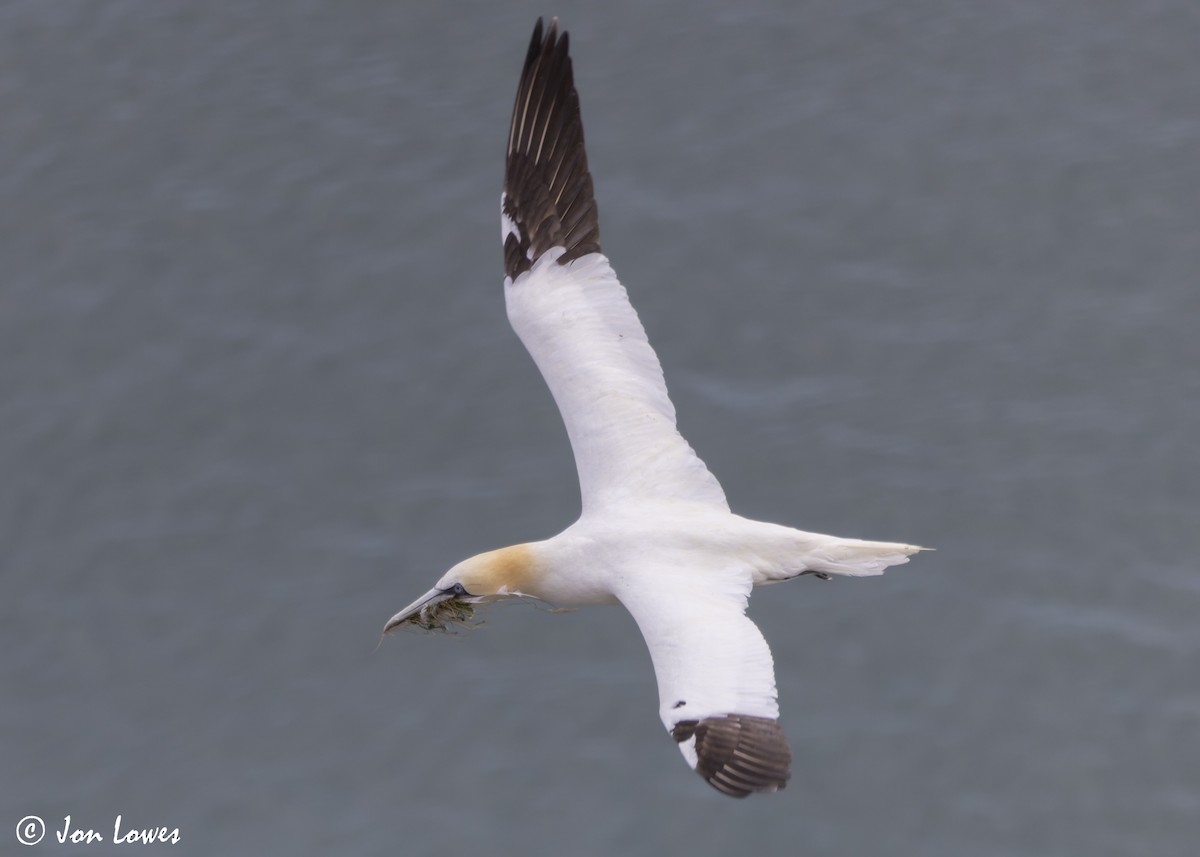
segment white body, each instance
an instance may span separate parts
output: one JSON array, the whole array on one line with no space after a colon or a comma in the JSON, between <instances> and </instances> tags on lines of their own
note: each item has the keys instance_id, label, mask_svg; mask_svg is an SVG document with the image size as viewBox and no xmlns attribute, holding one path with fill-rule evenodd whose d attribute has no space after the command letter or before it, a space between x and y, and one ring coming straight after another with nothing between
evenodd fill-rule
<instances>
[{"instance_id":1,"label":"white body","mask_svg":"<svg viewBox=\"0 0 1200 857\"><path fill-rule=\"evenodd\" d=\"M734 712L772 718L778 717L772 658L767 643L745 612L752 586L792 579L806 571L859 576L880 574L889 565L906 562L914 546L838 538L747 519L730 512L720 485L679 433L659 362L623 289L604 255L596 252L559 266L560 250L550 250L514 281L505 281L509 320L541 370L562 413L579 472L583 511L579 521L550 540L530 545L537 569L522 592L560 604L620 602L634 616L650 650L660 690L660 718L669 730L678 722Z\"/></svg>"}]
</instances>

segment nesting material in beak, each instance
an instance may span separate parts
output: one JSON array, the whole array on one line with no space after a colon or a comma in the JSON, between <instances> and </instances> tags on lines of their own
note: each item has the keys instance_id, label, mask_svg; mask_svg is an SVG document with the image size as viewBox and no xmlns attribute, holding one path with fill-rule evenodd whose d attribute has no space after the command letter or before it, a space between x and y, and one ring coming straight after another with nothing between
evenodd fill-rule
<instances>
[{"instance_id":1,"label":"nesting material in beak","mask_svg":"<svg viewBox=\"0 0 1200 857\"><path fill-rule=\"evenodd\" d=\"M475 609L471 602L460 598L450 593L434 589L392 617L385 626L383 633L387 634L401 627L426 632L450 632L452 627L456 629L463 627L472 628L482 623L474 621Z\"/></svg>"}]
</instances>

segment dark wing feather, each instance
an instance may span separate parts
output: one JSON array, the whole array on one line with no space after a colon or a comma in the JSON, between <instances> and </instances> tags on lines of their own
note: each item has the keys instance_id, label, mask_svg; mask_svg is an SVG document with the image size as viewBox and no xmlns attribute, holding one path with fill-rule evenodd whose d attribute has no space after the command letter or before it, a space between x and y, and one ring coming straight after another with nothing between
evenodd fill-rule
<instances>
[{"instance_id":1,"label":"dark wing feather","mask_svg":"<svg viewBox=\"0 0 1200 857\"><path fill-rule=\"evenodd\" d=\"M696 771L713 787L728 795L743 798L755 792L770 792L784 788L790 776L791 753L784 735L776 720L756 716L732 714L695 721L680 721L671 732L678 743L695 736Z\"/></svg>"},{"instance_id":2,"label":"dark wing feather","mask_svg":"<svg viewBox=\"0 0 1200 857\"><path fill-rule=\"evenodd\" d=\"M600 251L598 217L586 155L578 95L574 86L568 34L557 34L557 19L553 19L543 38L543 22L538 19L524 65L514 107L506 157L504 213L515 223L518 233L505 236L504 255L506 276L514 279L550 248L562 246L567 251L557 260L562 265L587 254Z\"/></svg>"}]
</instances>

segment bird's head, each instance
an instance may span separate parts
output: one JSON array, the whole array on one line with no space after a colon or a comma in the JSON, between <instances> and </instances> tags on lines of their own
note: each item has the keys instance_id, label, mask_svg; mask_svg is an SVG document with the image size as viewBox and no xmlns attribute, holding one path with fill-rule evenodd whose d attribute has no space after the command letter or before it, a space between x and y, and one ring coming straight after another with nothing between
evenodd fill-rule
<instances>
[{"instance_id":1,"label":"bird's head","mask_svg":"<svg viewBox=\"0 0 1200 857\"><path fill-rule=\"evenodd\" d=\"M532 551L529 545L517 545L477 555L458 563L439 579L433 588L391 618L384 627L384 634L406 625L426 630L446 630L450 624L468 624L474 613L474 606L506 597L533 594L530 590L535 573Z\"/></svg>"}]
</instances>

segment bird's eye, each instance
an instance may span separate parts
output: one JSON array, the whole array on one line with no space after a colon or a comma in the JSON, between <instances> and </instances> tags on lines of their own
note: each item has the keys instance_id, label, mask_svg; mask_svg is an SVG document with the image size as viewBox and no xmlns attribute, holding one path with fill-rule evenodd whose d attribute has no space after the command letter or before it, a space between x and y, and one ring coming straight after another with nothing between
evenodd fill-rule
<instances>
[{"instance_id":1,"label":"bird's eye","mask_svg":"<svg viewBox=\"0 0 1200 857\"><path fill-rule=\"evenodd\" d=\"M466 595L466 591L461 583L456 583L452 588L453 595L460 596Z\"/></svg>"}]
</instances>

